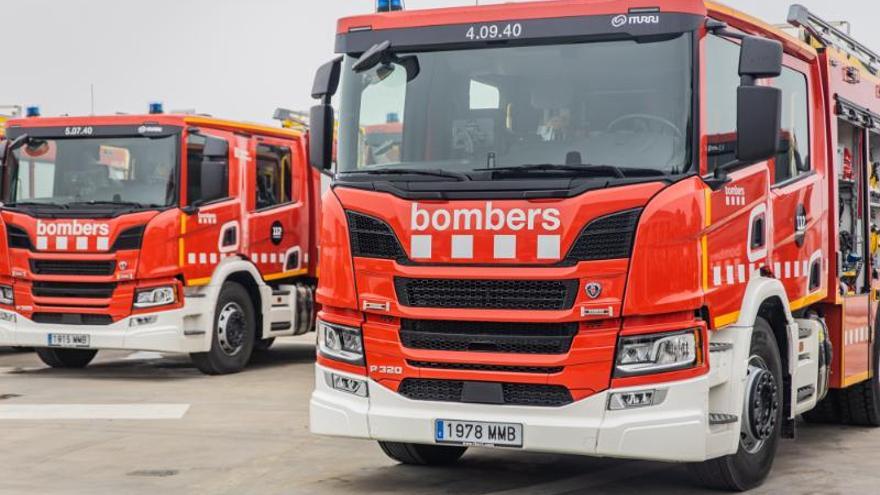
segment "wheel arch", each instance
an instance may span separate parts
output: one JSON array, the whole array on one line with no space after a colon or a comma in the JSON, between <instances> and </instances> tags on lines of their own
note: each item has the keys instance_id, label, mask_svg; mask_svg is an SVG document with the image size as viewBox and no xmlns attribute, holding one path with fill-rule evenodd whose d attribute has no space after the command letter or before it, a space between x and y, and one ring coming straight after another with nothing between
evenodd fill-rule
<instances>
[{"instance_id":1,"label":"wheel arch","mask_svg":"<svg viewBox=\"0 0 880 495\"><path fill-rule=\"evenodd\" d=\"M756 277L749 284L744 295L742 307L735 326L752 330L759 317L767 321L771 328L779 349L783 372L783 379L785 390L785 413L787 418L791 418L793 414L792 395L793 379L798 362L797 358L798 326L792 314L788 297L784 287L779 279L764 277Z\"/></svg>"},{"instance_id":2,"label":"wheel arch","mask_svg":"<svg viewBox=\"0 0 880 495\"><path fill-rule=\"evenodd\" d=\"M256 338L262 338L266 333L266 325L263 316L271 304L271 288L264 281L257 267L248 260L238 257L227 257L216 268L208 284L198 290L212 301L216 301L224 282L235 282L243 286L247 292L254 306L258 332ZM213 321L213 305L211 318Z\"/></svg>"}]
</instances>

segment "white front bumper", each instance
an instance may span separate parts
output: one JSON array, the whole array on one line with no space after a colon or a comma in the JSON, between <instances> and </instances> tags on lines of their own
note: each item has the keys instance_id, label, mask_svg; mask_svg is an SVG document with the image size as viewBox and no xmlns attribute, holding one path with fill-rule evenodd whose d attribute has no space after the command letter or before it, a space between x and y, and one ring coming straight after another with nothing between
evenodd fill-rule
<instances>
[{"instance_id":1,"label":"white front bumper","mask_svg":"<svg viewBox=\"0 0 880 495\"><path fill-rule=\"evenodd\" d=\"M89 349L105 349L138 350L177 353L205 352L210 351L213 308L206 312L205 298L187 299L183 308L147 314L138 316L156 316L156 321L148 324L132 326L132 322L137 316L131 316L109 325L70 325L38 323L15 313L15 321L0 320L0 346L35 347L48 347L49 334L72 334L89 336Z\"/></svg>"},{"instance_id":2,"label":"white front bumper","mask_svg":"<svg viewBox=\"0 0 880 495\"><path fill-rule=\"evenodd\" d=\"M310 402L310 424L312 433L367 439L427 444L434 443L434 420L447 419L524 424L523 450L532 451L680 462L701 461L707 459L707 443L710 432L708 421L708 376L630 390L663 389L668 390L666 400L658 406L620 411L606 411L609 393L629 390L625 389L603 392L564 407L550 408L415 401L407 399L373 381L369 381L369 399L331 389L327 384L323 373L328 372L363 380L362 376L352 375L316 366L316 387Z\"/></svg>"}]
</instances>

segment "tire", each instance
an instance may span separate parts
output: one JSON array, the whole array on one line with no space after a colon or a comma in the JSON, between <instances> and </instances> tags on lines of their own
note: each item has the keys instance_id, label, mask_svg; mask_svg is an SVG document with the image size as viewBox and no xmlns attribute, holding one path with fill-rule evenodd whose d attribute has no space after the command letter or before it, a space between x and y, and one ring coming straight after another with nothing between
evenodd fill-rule
<instances>
[{"instance_id":1,"label":"tire","mask_svg":"<svg viewBox=\"0 0 880 495\"><path fill-rule=\"evenodd\" d=\"M842 421L840 410L838 406L839 400L837 390L829 390L827 396L813 409L801 415L807 422L815 424L840 424Z\"/></svg>"},{"instance_id":2,"label":"tire","mask_svg":"<svg viewBox=\"0 0 880 495\"><path fill-rule=\"evenodd\" d=\"M875 346L873 354L873 371L872 378L855 386L837 391L838 405L841 423L850 425L872 427L880 427L880 344L875 339Z\"/></svg>"},{"instance_id":3,"label":"tire","mask_svg":"<svg viewBox=\"0 0 880 495\"><path fill-rule=\"evenodd\" d=\"M692 465L692 471L701 483L712 488L731 491L747 491L762 484L771 470L778 448L783 420L783 392L782 365L779 348L769 323L762 318L757 318L752 336L744 413L742 420L743 430L738 452L736 454ZM749 433L752 421L747 418L753 414L758 415L762 431L757 434ZM749 397L761 397L760 405ZM752 393L753 389L763 393ZM754 413L750 412L753 408L757 409Z\"/></svg>"},{"instance_id":4,"label":"tire","mask_svg":"<svg viewBox=\"0 0 880 495\"><path fill-rule=\"evenodd\" d=\"M35 351L39 358L47 365L53 368L62 369L82 369L89 365L96 355L98 350L75 349L37 348Z\"/></svg>"},{"instance_id":5,"label":"tire","mask_svg":"<svg viewBox=\"0 0 880 495\"><path fill-rule=\"evenodd\" d=\"M459 460L468 448L466 447L428 445L394 442L386 442L380 441L379 444L383 452L390 458L403 464L425 466L440 466L453 464Z\"/></svg>"},{"instance_id":6,"label":"tire","mask_svg":"<svg viewBox=\"0 0 880 495\"><path fill-rule=\"evenodd\" d=\"M254 348L256 325L256 317L253 304L247 290L240 284L233 282L226 282L221 289L215 309L211 348L209 352L191 354L192 361L199 370L208 375L218 375L236 373L240 371L247 365Z\"/></svg>"},{"instance_id":7,"label":"tire","mask_svg":"<svg viewBox=\"0 0 880 495\"><path fill-rule=\"evenodd\" d=\"M276 339L273 336L272 338L262 339L256 339L254 346L254 352L263 352L267 351L271 348L274 343Z\"/></svg>"}]
</instances>

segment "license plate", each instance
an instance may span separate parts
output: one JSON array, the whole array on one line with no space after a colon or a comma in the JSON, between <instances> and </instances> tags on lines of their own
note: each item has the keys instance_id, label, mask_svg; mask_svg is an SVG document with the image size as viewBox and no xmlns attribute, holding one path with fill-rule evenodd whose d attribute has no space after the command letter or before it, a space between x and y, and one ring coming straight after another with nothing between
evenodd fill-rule
<instances>
[{"instance_id":1,"label":"license plate","mask_svg":"<svg viewBox=\"0 0 880 495\"><path fill-rule=\"evenodd\" d=\"M435 420L435 441L438 443L475 446L506 447L523 447L523 424L478 422L450 420Z\"/></svg>"},{"instance_id":2,"label":"license plate","mask_svg":"<svg viewBox=\"0 0 880 495\"><path fill-rule=\"evenodd\" d=\"M86 334L48 334L48 346L53 347L80 348L88 348L90 345L90 336Z\"/></svg>"}]
</instances>

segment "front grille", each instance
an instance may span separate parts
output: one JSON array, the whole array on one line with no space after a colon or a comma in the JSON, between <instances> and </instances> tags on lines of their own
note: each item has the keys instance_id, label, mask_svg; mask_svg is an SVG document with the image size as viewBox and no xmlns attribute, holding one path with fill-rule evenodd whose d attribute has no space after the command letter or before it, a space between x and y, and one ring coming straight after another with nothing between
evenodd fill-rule
<instances>
[{"instance_id":1,"label":"front grille","mask_svg":"<svg viewBox=\"0 0 880 495\"><path fill-rule=\"evenodd\" d=\"M578 286L578 280L480 280L458 279L421 279L395 278L395 287L399 302L404 306L432 308L532 310L560 310L572 308L575 300Z\"/></svg>"},{"instance_id":2,"label":"front grille","mask_svg":"<svg viewBox=\"0 0 880 495\"><path fill-rule=\"evenodd\" d=\"M35 274L44 275L72 275L95 276L108 276L114 273L116 266L116 261L79 261L57 260L30 260L31 271Z\"/></svg>"},{"instance_id":3,"label":"front grille","mask_svg":"<svg viewBox=\"0 0 880 495\"><path fill-rule=\"evenodd\" d=\"M566 258L570 260L583 261L630 258L633 240L641 209L634 209L610 215L596 219L585 227Z\"/></svg>"},{"instance_id":4,"label":"front grille","mask_svg":"<svg viewBox=\"0 0 880 495\"><path fill-rule=\"evenodd\" d=\"M402 345L408 348L429 350L483 352L522 354L563 354L569 351L572 341L578 330L578 323L522 323L445 321L423 320L402 320L400 334Z\"/></svg>"},{"instance_id":5,"label":"front grille","mask_svg":"<svg viewBox=\"0 0 880 495\"><path fill-rule=\"evenodd\" d=\"M390 227L383 221L361 214L349 211L347 215L349 227L351 246L353 256L388 259L404 258L405 254L396 236Z\"/></svg>"},{"instance_id":6,"label":"front grille","mask_svg":"<svg viewBox=\"0 0 880 495\"><path fill-rule=\"evenodd\" d=\"M411 400L428 401L480 403L528 406L557 407L573 403L572 395L566 387L558 385L478 382L471 382L452 380L415 379L410 378L402 381L397 393Z\"/></svg>"},{"instance_id":7,"label":"front grille","mask_svg":"<svg viewBox=\"0 0 880 495\"><path fill-rule=\"evenodd\" d=\"M564 367L519 366L460 363L433 362L418 361L406 361L411 366L421 368L449 370L474 371L500 372L515 373L550 374L555 374L563 371Z\"/></svg>"},{"instance_id":8,"label":"front grille","mask_svg":"<svg viewBox=\"0 0 880 495\"><path fill-rule=\"evenodd\" d=\"M113 322L110 315L75 314L61 313L34 313L33 319L36 323L49 324L80 325L108 325Z\"/></svg>"},{"instance_id":9,"label":"front grille","mask_svg":"<svg viewBox=\"0 0 880 495\"><path fill-rule=\"evenodd\" d=\"M116 287L116 283L72 283L50 282L34 282L32 289L33 295L37 297L74 298L106 299L111 298Z\"/></svg>"}]
</instances>

